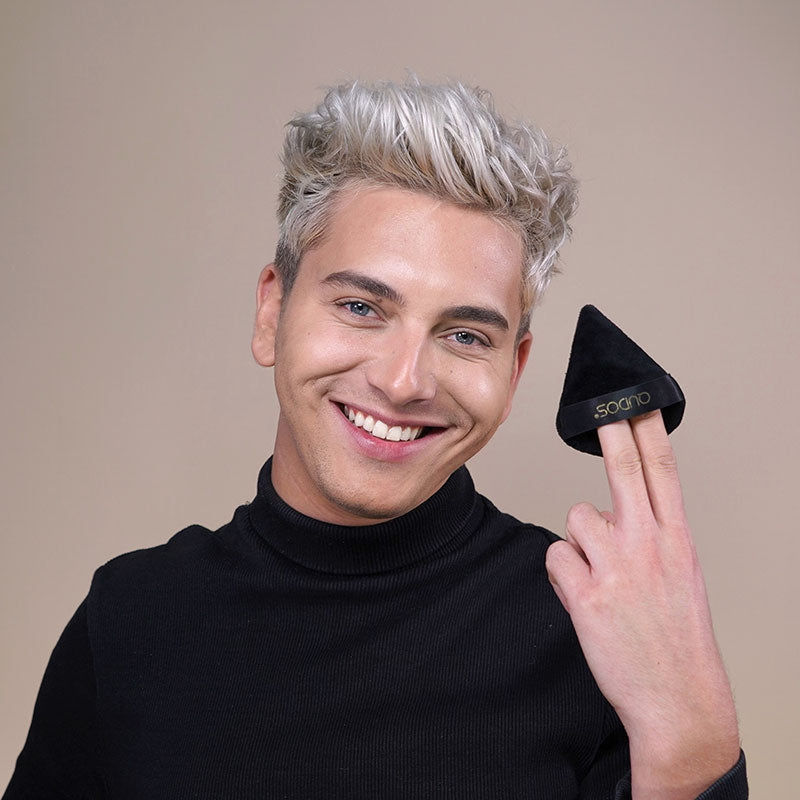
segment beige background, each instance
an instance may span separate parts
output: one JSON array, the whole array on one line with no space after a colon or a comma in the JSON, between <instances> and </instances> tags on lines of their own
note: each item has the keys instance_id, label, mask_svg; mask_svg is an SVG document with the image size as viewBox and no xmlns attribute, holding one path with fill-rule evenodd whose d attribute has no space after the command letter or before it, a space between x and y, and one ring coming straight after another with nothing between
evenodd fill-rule
<instances>
[{"instance_id":1,"label":"beige background","mask_svg":"<svg viewBox=\"0 0 800 800\"><path fill-rule=\"evenodd\" d=\"M798 295L800 6L788 0L632 2L460 2L351 0L346 3L22 1L0 5L2 325L2 561L0 787L4 786L25 736L42 671L59 633L87 590L94 568L120 552L159 543L192 521L216 527L254 493L257 470L270 451L276 413L270 374L250 360L249 341L256 277L273 252L282 123L319 100L322 86L352 77L403 77L407 67L430 79L455 76L492 89L502 112L534 120L568 147L582 183L582 203L559 276L534 321L535 349L511 418L471 466L480 490L511 512L561 532L568 507L583 498L608 506L602 463L563 446L552 424L577 311L585 301L598 305L680 380L688 399L685 421L673 437L721 645L735 690L754 797L794 796L800 690L797 624Z\"/></svg>"}]
</instances>

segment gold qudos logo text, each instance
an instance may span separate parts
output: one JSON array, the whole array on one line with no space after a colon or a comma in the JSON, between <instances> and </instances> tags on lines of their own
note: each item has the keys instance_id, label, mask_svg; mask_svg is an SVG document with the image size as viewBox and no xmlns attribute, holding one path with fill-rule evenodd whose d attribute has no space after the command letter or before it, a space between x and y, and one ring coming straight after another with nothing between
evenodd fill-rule
<instances>
[{"instance_id":1,"label":"gold qudos logo text","mask_svg":"<svg viewBox=\"0 0 800 800\"><path fill-rule=\"evenodd\" d=\"M646 406L652 398L648 392L639 392L639 393L597 405L594 418L599 419L619 413L621 411L629 411L633 408L637 407Z\"/></svg>"}]
</instances>

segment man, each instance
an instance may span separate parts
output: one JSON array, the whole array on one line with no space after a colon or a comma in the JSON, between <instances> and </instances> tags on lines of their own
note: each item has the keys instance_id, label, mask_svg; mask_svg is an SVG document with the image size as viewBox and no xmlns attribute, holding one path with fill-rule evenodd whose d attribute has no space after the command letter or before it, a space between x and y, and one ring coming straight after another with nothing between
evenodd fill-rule
<instances>
[{"instance_id":1,"label":"man","mask_svg":"<svg viewBox=\"0 0 800 800\"><path fill-rule=\"evenodd\" d=\"M508 413L531 347L530 311L548 283L575 204L575 184L564 156L540 134L497 117L486 94L459 85L405 84L333 88L316 111L295 117L287 134L279 212L281 232L275 260L260 273L252 348L258 364L273 367L280 410L274 453L259 475L257 496L216 533L193 525L163 546L120 556L97 571L88 596L66 628L47 667L29 735L6 797L298 798L744 798L747 790L733 701L713 636L704 587L687 525L672 453L659 412L599 429L614 511L578 504L568 514L566 540L503 514L477 493L463 464L486 444Z\"/></svg>"}]
</instances>

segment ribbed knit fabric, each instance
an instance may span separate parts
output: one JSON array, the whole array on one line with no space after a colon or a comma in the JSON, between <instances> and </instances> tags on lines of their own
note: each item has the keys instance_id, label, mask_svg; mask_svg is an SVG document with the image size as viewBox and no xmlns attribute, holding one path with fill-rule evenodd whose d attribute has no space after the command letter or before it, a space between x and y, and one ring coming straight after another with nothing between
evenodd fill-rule
<instances>
[{"instance_id":1,"label":"ribbed knit fabric","mask_svg":"<svg viewBox=\"0 0 800 800\"><path fill-rule=\"evenodd\" d=\"M97 570L90 591L56 646L42 684L31 729L5 798L219 799L450 798L607 799L627 796L627 740L616 715L601 695L585 663L571 624L547 581L543 555L556 535L503 514L475 491L466 469L460 468L432 498L406 516L375 526L348 528L312 520L284 504L272 488L269 461L259 475L258 496L215 533L195 525L177 534L165 545L120 556ZM747 795L743 760L702 800L743 800Z\"/></svg>"}]
</instances>

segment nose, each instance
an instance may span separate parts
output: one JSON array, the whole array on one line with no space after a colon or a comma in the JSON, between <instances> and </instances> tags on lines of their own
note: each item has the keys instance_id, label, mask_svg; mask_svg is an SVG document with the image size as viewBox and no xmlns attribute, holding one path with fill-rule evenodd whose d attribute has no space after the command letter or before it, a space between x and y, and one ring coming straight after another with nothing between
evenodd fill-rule
<instances>
[{"instance_id":1,"label":"nose","mask_svg":"<svg viewBox=\"0 0 800 800\"><path fill-rule=\"evenodd\" d=\"M367 368L367 379L371 386L380 392L396 407L405 406L416 401L432 400L436 393L436 381L433 368L433 356L430 351L431 343L427 341L423 335L399 335L395 332L370 362Z\"/></svg>"}]
</instances>

